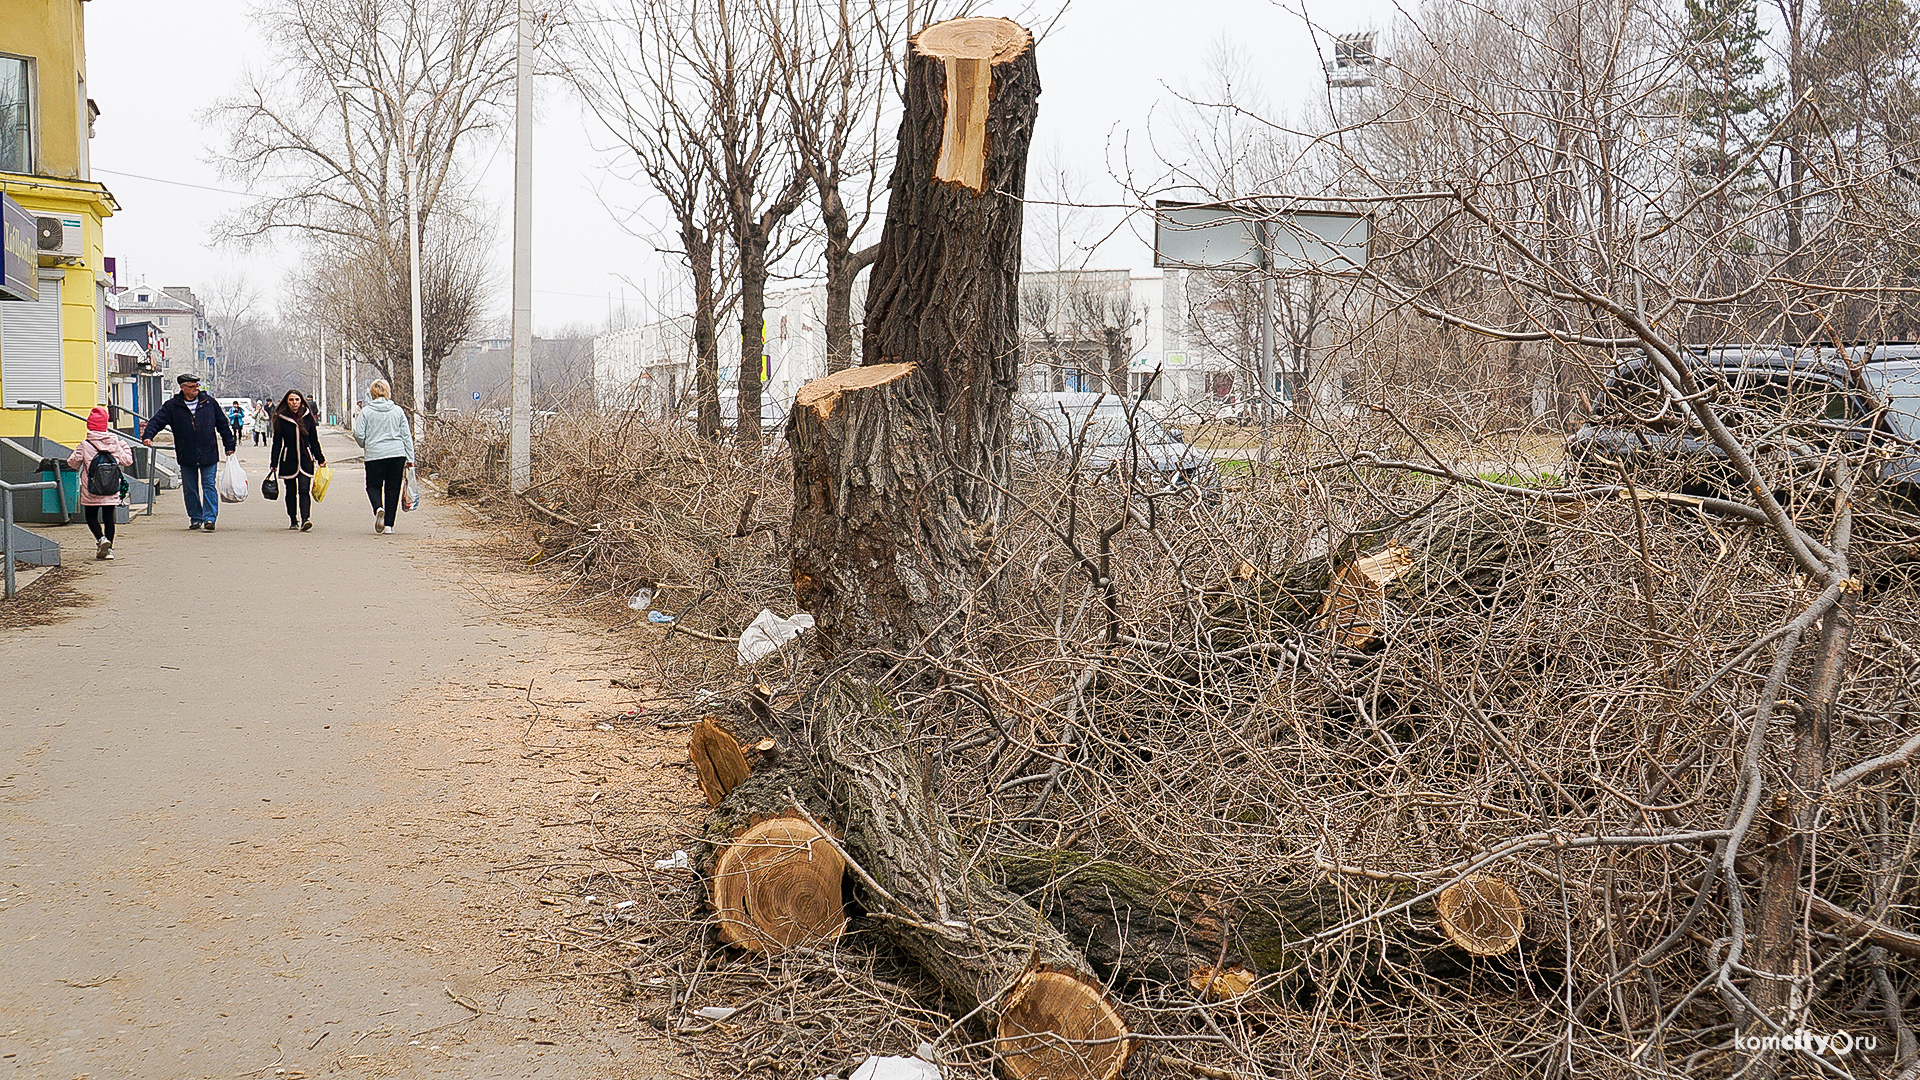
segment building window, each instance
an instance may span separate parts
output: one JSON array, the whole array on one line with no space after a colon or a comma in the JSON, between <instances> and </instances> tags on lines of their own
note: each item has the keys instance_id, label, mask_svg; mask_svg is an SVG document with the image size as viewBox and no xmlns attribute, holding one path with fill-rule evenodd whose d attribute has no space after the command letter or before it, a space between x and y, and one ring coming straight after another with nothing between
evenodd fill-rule
<instances>
[{"instance_id":1,"label":"building window","mask_svg":"<svg viewBox=\"0 0 1920 1080\"><path fill-rule=\"evenodd\" d=\"M33 62L30 58L0 55L0 172L31 174L35 172L33 146L34 113L33 92Z\"/></svg>"},{"instance_id":2,"label":"building window","mask_svg":"<svg viewBox=\"0 0 1920 1080\"><path fill-rule=\"evenodd\" d=\"M158 325L163 326L169 326L169 317L165 316L159 316L157 319Z\"/></svg>"}]
</instances>

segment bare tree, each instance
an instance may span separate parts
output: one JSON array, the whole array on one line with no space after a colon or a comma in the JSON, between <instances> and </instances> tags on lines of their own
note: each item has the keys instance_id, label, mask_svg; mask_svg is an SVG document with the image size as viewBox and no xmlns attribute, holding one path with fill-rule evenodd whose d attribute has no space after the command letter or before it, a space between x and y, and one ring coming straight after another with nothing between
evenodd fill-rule
<instances>
[{"instance_id":1,"label":"bare tree","mask_svg":"<svg viewBox=\"0 0 1920 1080\"><path fill-rule=\"evenodd\" d=\"M719 392L718 326L723 290L715 259L726 219L717 184L708 165L712 118L694 104L693 72L674 36L682 31L683 7L655 0L624 0L597 8L592 29L580 37L572 81L595 116L628 153L641 178L665 200L693 288L693 342L697 427L703 440L718 441L722 422Z\"/></svg>"},{"instance_id":2,"label":"bare tree","mask_svg":"<svg viewBox=\"0 0 1920 1080\"><path fill-rule=\"evenodd\" d=\"M465 227L436 228L442 214L459 214L469 182L466 171L476 144L497 129L512 84L515 0L351 0L322 4L274 0L258 16L272 58L269 65L249 74L239 92L217 103L210 115L228 131L220 162L227 173L266 195L222 222L223 236L243 243L291 232L322 246L322 257L408 285L408 210L421 231L423 264L433 253L451 253ZM433 373L420 394L412 387L410 338L367 333L400 398L431 409ZM466 329L434 323L478 302L446 297L427 321L428 363L436 366ZM455 268L438 268L443 285L472 278ZM437 269L423 265L423 287Z\"/></svg>"}]
</instances>

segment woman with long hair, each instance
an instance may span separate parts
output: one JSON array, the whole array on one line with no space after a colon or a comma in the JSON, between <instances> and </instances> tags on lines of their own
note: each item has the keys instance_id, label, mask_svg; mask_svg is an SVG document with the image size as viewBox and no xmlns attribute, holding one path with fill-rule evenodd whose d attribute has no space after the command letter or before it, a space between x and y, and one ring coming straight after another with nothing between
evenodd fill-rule
<instances>
[{"instance_id":1,"label":"woman with long hair","mask_svg":"<svg viewBox=\"0 0 1920 1080\"><path fill-rule=\"evenodd\" d=\"M366 488L372 506L375 533L393 533L397 524L396 517L406 470L415 455L412 434L406 413L391 400L390 387L386 380L377 379L369 387L369 402L353 421L353 435L364 449Z\"/></svg>"},{"instance_id":2,"label":"woman with long hair","mask_svg":"<svg viewBox=\"0 0 1920 1080\"><path fill-rule=\"evenodd\" d=\"M317 467L325 464L324 452L320 443L316 413L299 391L289 389L273 412L270 466L283 484L290 529L311 530L312 478Z\"/></svg>"}]
</instances>

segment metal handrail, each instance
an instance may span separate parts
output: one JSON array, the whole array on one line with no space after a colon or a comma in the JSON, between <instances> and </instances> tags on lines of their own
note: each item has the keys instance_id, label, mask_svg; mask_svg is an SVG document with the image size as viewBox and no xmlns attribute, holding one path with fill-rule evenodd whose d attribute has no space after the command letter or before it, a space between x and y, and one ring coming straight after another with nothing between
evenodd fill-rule
<instances>
[{"instance_id":1,"label":"metal handrail","mask_svg":"<svg viewBox=\"0 0 1920 1080\"><path fill-rule=\"evenodd\" d=\"M63 523L72 523L72 510L67 503L64 485L59 483L60 470L65 467L65 462L56 458L50 458L30 450L11 439L0 438L0 447L10 449L34 462L40 471L46 471L50 463L56 479L50 483L55 490L61 517Z\"/></svg>"},{"instance_id":2,"label":"metal handrail","mask_svg":"<svg viewBox=\"0 0 1920 1080\"><path fill-rule=\"evenodd\" d=\"M0 598L11 599L16 591L15 562L13 548L14 518L14 493L20 491L42 490L48 488L60 489L58 480L18 484L0 481L0 559L4 559L4 592L0 594Z\"/></svg>"},{"instance_id":3,"label":"metal handrail","mask_svg":"<svg viewBox=\"0 0 1920 1080\"><path fill-rule=\"evenodd\" d=\"M149 453L150 475L145 477L135 476L148 485L148 497L144 511L147 516L154 516L158 487L156 474L158 470L155 454ZM40 438L42 410L49 409L83 421L89 419L62 407L36 399L22 399L22 403L36 406L35 437ZM136 411L110 405L105 407L134 417L136 424L130 435L135 444L141 444L139 423L143 418ZM64 508L64 493L62 493L62 504ZM115 434L126 435L116 430ZM147 447L151 452L156 448Z\"/></svg>"}]
</instances>

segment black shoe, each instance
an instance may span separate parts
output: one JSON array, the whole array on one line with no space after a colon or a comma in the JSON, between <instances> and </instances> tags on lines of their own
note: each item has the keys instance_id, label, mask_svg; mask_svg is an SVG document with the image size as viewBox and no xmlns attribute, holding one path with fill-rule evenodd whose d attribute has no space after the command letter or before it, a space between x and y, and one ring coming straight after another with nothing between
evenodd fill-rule
<instances>
[{"instance_id":1,"label":"black shoe","mask_svg":"<svg viewBox=\"0 0 1920 1080\"><path fill-rule=\"evenodd\" d=\"M204 532L211 532L216 531L216 523L209 521L204 524Z\"/></svg>"},{"instance_id":2,"label":"black shoe","mask_svg":"<svg viewBox=\"0 0 1920 1080\"><path fill-rule=\"evenodd\" d=\"M188 527L188 531L201 531L203 528L203 523L196 521L192 521Z\"/></svg>"},{"instance_id":3,"label":"black shoe","mask_svg":"<svg viewBox=\"0 0 1920 1080\"><path fill-rule=\"evenodd\" d=\"M300 531L311 531L312 527L312 524L310 520L305 520L300 523Z\"/></svg>"}]
</instances>

